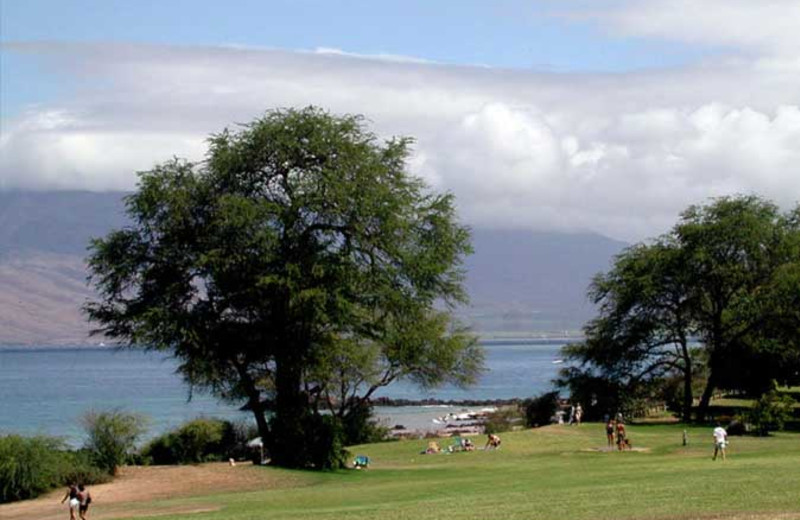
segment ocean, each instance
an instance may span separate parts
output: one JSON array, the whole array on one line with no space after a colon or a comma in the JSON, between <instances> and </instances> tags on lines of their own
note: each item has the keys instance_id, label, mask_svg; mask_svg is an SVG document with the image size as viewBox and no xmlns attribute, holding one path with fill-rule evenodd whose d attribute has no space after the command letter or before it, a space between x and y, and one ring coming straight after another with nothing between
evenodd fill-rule
<instances>
[{"instance_id":1,"label":"ocean","mask_svg":"<svg viewBox=\"0 0 800 520\"><path fill-rule=\"evenodd\" d=\"M251 420L250 413L239 411L237 405L218 401L215 397L195 390L190 398L188 387L175 372L175 360L161 353L103 348L15 348L1 347L0 352L0 435L14 433L27 435L40 434L60 436L73 446L79 446L84 439L80 418L89 410L120 409L145 415L148 421L148 436L155 436L196 417L213 417L234 420ZM466 389L448 386L425 392L407 382L397 382L381 390L376 396L417 400L431 398L446 400L499 399L534 396L552 388L551 380L557 375L559 352L565 341L543 340L484 342L487 369L476 386ZM432 419L461 408L438 406L431 407L409 406L405 407L378 407L375 412L387 425L402 424L409 428L432 428Z\"/></svg>"}]
</instances>

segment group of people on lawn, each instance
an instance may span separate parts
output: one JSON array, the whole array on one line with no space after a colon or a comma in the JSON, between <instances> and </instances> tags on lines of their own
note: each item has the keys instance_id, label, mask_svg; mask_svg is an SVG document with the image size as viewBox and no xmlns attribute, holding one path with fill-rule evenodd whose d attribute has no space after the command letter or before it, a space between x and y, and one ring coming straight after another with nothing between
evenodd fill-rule
<instances>
[{"instance_id":1,"label":"group of people on lawn","mask_svg":"<svg viewBox=\"0 0 800 520\"><path fill-rule=\"evenodd\" d=\"M610 419L606 422L606 431L608 447L611 448L616 444L618 450L621 451L624 449L631 449L632 447L626 431L624 422L620 416L616 416L618 418Z\"/></svg>"},{"instance_id":2,"label":"group of people on lawn","mask_svg":"<svg viewBox=\"0 0 800 520\"><path fill-rule=\"evenodd\" d=\"M447 449L443 450L436 441L430 441L427 447L421 454L433 454L445 452L462 451L474 451L476 448L472 440L467 437L459 438L458 439L456 444L447 447ZM498 449L501 444L501 440L499 436L490 432L487 436L487 442L483 449L485 450Z\"/></svg>"},{"instance_id":3,"label":"group of people on lawn","mask_svg":"<svg viewBox=\"0 0 800 520\"><path fill-rule=\"evenodd\" d=\"M616 444L618 450L621 451L625 449L632 449L632 445L627 435L623 419L619 416L614 419L607 419L605 428L607 437L608 448L612 448ZM716 460L719 455L725 461L725 452L728 442L728 436L726 430L717 422L712 434L714 441L714 452L712 460ZM687 442L684 437L684 444Z\"/></svg>"}]
</instances>

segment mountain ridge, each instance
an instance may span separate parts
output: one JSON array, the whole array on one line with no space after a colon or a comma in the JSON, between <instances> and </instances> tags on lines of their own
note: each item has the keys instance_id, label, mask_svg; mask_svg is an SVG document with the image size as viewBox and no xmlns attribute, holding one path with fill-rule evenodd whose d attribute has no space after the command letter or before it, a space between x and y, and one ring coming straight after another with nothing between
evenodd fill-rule
<instances>
[{"instance_id":1,"label":"mountain ridge","mask_svg":"<svg viewBox=\"0 0 800 520\"><path fill-rule=\"evenodd\" d=\"M95 294L88 285L85 260L90 239L127 225L122 192L69 192L0 192L0 345L85 345L98 343L100 339L89 339L90 325L80 310ZM466 285L471 301L469 306L458 310L458 317L484 336L572 335L578 332L582 324L593 315L594 309L584 295L593 275L608 269L611 259L628 244L590 233L564 233L474 228L473 233L474 254L466 259Z\"/></svg>"}]
</instances>

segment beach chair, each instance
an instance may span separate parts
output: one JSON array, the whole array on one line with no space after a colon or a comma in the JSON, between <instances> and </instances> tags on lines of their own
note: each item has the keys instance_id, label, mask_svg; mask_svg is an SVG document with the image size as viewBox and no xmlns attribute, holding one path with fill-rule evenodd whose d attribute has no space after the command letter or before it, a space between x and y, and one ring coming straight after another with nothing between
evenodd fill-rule
<instances>
[{"instance_id":1,"label":"beach chair","mask_svg":"<svg viewBox=\"0 0 800 520\"><path fill-rule=\"evenodd\" d=\"M369 457L364 455L359 455L354 458L353 465L354 469L368 468L370 461Z\"/></svg>"}]
</instances>

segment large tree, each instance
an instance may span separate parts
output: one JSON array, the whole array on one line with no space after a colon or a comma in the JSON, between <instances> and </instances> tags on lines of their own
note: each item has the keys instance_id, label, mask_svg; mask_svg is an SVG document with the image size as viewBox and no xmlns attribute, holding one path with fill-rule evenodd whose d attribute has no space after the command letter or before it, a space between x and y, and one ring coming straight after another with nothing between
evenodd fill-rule
<instances>
[{"instance_id":1,"label":"large tree","mask_svg":"<svg viewBox=\"0 0 800 520\"><path fill-rule=\"evenodd\" d=\"M447 381L463 384L473 381L480 369L483 355L472 335L454 326L448 310L464 301L462 260L470 251L468 230L457 222L452 196L435 194L405 170L411 140L403 138L380 141L366 129L361 116L337 116L312 108L273 111L247 125L211 136L207 160L194 164L174 159L140 175L139 189L126 200L132 225L93 242L89 265L100 299L86 306L89 317L100 324L98 331L132 347L163 350L176 355L186 381L228 399L246 401L277 465L327 467L340 463L341 416L321 412L318 402L365 404L373 388L403 377L432 386ZM355 385L344 395L333 388L345 380Z\"/></svg>"},{"instance_id":2,"label":"large tree","mask_svg":"<svg viewBox=\"0 0 800 520\"><path fill-rule=\"evenodd\" d=\"M677 374L683 379L682 418L689 419L693 396L692 388L697 364L690 341L695 341L702 355L703 371L708 374L699 404L698 418L705 418L712 393L717 389L736 390L758 394L770 388L773 381L790 382L797 380L799 315L797 304L800 291L800 240L798 211L783 215L775 205L754 196L720 197L707 205L688 207L671 231L652 243L633 246L617 257L610 271L595 278L589 294L599 306L599 315L586 326L586 341L569 347L566 353L576 365L564 370L563 379L574 386L593 377L631 393L658 379Z\"/></svg>"},{"instance_id":3,"label":"large tree","mask_svg":"<svg viewBox=\"0 0 800 520\"><path fill-rule=\"evenodd\" d=\"M760 393L770 388L773 378L788 381L790 375L783 360L793 359L798 344L787 331L796 330L795 313L787 297L794 292L784 290L794 279L787 276L800 261L800 250L797 246L797 227L790 215L782 214L774 204L754 196L721 198L706 206L693 206L686 210L672 232L686 259L684 268L691 278L692 316L699 340L706 352L709 375L699 403L698 418L706 417L710 399L715 389L733 389ZM794 291L800 290L800 286L794 285Z\"/></svg>"},{"instance_id":4,"label":"large tree","mask_svg":"<svg viewBox=\"0 0 800 520\"><path fill-rule=\"evenodd\" d=\"M693 331L689 305L687 273L683 271L681 250L666 237L653 243L632 246L616 257L613 266L608 272L595 277L589 289L590 298L599 307L599 315L585 326L585 341L569 346L565 350L568 359L582 365L584 369L568 368L562 376L568 381L591 380L591 375L613 382L622 395L633 396L652 383L674 373L682 380L681 415L689 421L692 407L693 358L689 339Z\"/></svg>"}]
</instances>

